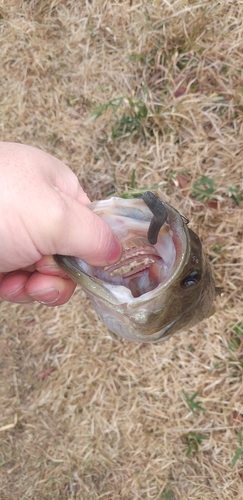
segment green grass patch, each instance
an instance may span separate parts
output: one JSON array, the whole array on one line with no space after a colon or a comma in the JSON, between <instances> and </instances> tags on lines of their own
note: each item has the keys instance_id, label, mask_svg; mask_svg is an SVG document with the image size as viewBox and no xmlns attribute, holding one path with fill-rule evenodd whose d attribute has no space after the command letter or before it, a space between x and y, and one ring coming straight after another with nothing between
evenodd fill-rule
<instances>
[{"instance_id":1,"label":"green grass patch","mask_svg":"<svg viewBox=\"0 0 243 500\"><path fill-rule=\"evenodd\" d=\"M234 324L231 324L230 326L232 333L231 337L228 343L228 349L233 352L237 351L239 348L242 342L243 338L243 322L238 322Z\"/></svg>"},{"instance_id":2,"label":"green grass patch","mask_svg":"<svg viewBox=\"0 0 243 500\"><path fill-rule=\"evenodd\" d=\"M176 500L175 494L173 490L169 484L167 484L164 489L161 495L160 500Z\"/></svg>"},{"instance_id":3,"label":"green grass patch","mask_svg":"<svg viewBox=\"0 0 243 500\"><path fill-rule=\"evenodd\" d=\"M131 135L135 132L139 132L145 137L144 127L146 118L148 117L149 111L147 104L142 100L138 100L123 96L123 97L116 98L109 101L96 107L91 113L88 120L90 122L102 116L107 110L111 110L113 115L113 123L111 126L111 138L112 140L123 138Z\"/></svg>"},{"instance_id":4,"label":"green grass patch","mask_svg":"<svg viewBox=\"0 0 243 500\"><path fill-rule=\"evenodd\" d=\"M188 405L189 409L191 410L193 414L197 411L204 411L206 410L202 407L201 402L196 400L197 396L199 395L199 391L196 391L190 398L189 395L184 391L183 390L183 395L185 400Z\"/></svg>"},{"instance_id":5,"label":"green grass patch","mask_svg":"<svg viewBox=\"0 0 243 500\"><path fill-rule=\"evenodd\" d=\"M167 185L166 181L159 184L151 186L145 186L140 188L136 188L136 169L133 169L131 177L130 185L124 191L120 192L114 191L116 190L105 192L106 196L110 196L115 195L121 198L127 199L138 198L142 198L144 192L149 190L150 191L156 191L161 187L165 188Z\"/></svg>"},{"instance_id":6,"label":"green grass patch","mask_svg":"<svg viewBox=\"0 0 243 500\"><path fill-rule=\"evenodd\" d=\"M215 198L215 184L214 180L208 177L203 175L193 184L192 197L197 198L202 201L209 199Z\"/></svg>"},{"instance_id":7,"label":"green grass patch","mask_svg":"<svg viewBox=\"0 0 243 500\"><path fill-rule=\"evenodd\" d=\"M228 196L232 198L236 205L239 206L241 202L242 200L243 202L243 190L241 190L237 187L230 187L228 192Z\"/></svg>"},{"instance_id":8,"label":"green grass patch","mask_svg":"<svg viewBox=\"0 0 243 500\"><path fill-rule=\"evenodd\" d=\"M193 454L198 453L201 443L208 438L208 436L203 434L193 433L195 432L190 432L184 436L183 435L182 440L187 446L186 456L188 457Z\"/></svg>"},{"instance_id":9,"label":"green grass patch","mask_svg":"<svg viewBox=\"0 0 243 500\"><path fill-rule=\"evenodd\" d=\"M234 456L231 463L231 465L233 468L239 459L240 461L243 457L243 440L241 431L238 431L238 441L239 445L235 452Z\"/></svg>"}]
</instances>

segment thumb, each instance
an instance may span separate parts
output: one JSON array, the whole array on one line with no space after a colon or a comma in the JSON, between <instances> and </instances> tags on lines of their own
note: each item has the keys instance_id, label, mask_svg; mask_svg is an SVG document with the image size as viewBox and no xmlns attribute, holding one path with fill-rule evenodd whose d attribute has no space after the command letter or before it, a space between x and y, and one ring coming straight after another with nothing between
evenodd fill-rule
<instances>
[{"instance_id":1,"label":"thumb","mask_svg":"<svg viewBox=\"0 0 243 500\"><path fill-rule=\"evenodd\" d=\"M81 259L91 265L102 266L116 262L120 259L122 251L121 245L108 225L101 217L96 214L87 206L80 203L76 200L64 193L60 193L65 202L63 205L59 230L57 229L53 235L52 239L56 254L73 256Z\"/></svg>"}]
</instances>

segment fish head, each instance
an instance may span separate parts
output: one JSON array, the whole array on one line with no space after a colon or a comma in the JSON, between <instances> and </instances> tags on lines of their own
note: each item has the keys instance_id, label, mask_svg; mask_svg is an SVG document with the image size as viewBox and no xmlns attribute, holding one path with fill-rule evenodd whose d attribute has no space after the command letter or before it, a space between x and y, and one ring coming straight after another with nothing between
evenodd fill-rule
<instances>
[{"instance_id":1,"label":"fish head","mask_svg":"<svg viewBox=\"0 0 243 500\"><path fill-rule=\"evenodd\" d=\"M89 204L89 208L106 221L122 244L123 253L119 262L105 268L90 266L81 259L65 256L54 256L58 263L87 293L99 317L111 333L133 341L158 343L169 338L173 333L190 327L211 314L215 293L214 279L210 264L202 249L199 237L188 227L187 220L174 208L158 199L157 208L152 209L145 195L143 199L131 199L113 198Z\"/></svg>"}]
</instances>

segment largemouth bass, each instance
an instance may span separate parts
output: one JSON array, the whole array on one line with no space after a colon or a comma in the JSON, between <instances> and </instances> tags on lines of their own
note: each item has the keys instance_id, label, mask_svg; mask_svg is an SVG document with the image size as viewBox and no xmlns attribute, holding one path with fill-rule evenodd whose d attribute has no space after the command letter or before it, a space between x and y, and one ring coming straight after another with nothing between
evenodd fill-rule
<instances>
[{"instance_id":1,"label":"largemouth bass","mask_svg":"<svg viewBox=\"0 0 243 500\"><path fill-rule=\"evenodd\" d=\"M71 278L82 286L88 295L100 319L107 327L113 338L123 337L131 341L158 343L167 339L177 331L187 329L213 313L213 303L215 296L215 284L210 264L202 249L200 239L188 226L188 220L170 205L161 201L151 192L147 191L141 199L124 199L115 197L105 200L91 203L88 207L106 221L122 244L123 252L121 259L117 264L102 268L90 266L79 258L56 255L55 259Z\"/></svg>"}]
</instances>

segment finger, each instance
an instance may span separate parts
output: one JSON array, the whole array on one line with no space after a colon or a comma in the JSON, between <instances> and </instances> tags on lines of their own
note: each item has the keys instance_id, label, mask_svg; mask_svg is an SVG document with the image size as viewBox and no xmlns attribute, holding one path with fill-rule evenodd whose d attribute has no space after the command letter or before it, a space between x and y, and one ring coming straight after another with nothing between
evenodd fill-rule
<instances>
[{"instance_id":1,"label":"finger","mask_svg":"<svg viewBox=\"0 0 243 500\"><path fill-rule=\"evenodd\" d=\"M90 203L91 201L86 194L80 184L75 174L69 169L64 165L66 169L63 168L58 170L58 176L56 175L57 171L55 169L54 176L53 185L56 191L63 193L78 201L81 204L86 205Z\"/></svg>"},{"instance_id":2,"label":"finger","mask_svg":"<svg viewBox=\"0 0 243 500\"><path fill-rule=\"evenodd\" d=\"M26 283L31 275L31 273L24 271L19 271L10 273L4 276L2 275L3 278L0 284L0 297L4 300L11 302L20 303L27 303L33 301L28 295L25 290Z\"/></svg>"},{"instance_id":3,"label":"finger","mask_svg":"<svg viewBox=\"0 0 243 500\"><path fill-rule=\"evenodd\" d=\"M68 301L76 288L76 284L70 279L64 279L58 276L49 276L36 272L32 274L24 271L18 271L16 272L10 273L3 277L3 279L0 285L0 298L7 301L17 303L29 303L35 301L40 302L46 305L61 305Z\"/></svg>"},{"instance_id":4,"label":"finger","mask_svg":"<svg viewBox=\"0 0 243 500\"><path fill-rule=\"evenodd\" d=\"M58 276L47 275L36 272L31 275L28 280L25 286L25 291L28 297L30 297L32 301L37 301L48 306L56 306L61 305L67 302L70 298L76 288L76 284L70 279L64 279Z\"/></svg>"},{"instance_id":5,"label":"finger","mask_svg":"<svg viewBox=\"0 0 243 500\"><path fill-rule=\"evenodd\" d=\"M52 246L48 253L74 256L82 259L91 265L102 266L117 262L121 256L122 248L111 229L105 221L86 206L79 203L62 192L61 195L63 201L60 208L60 198L58 204L59 208L58 215L53 221L49 220L48 235L38 233L38 237L39 241L36 245L42 255L46 254L46 243L51 232L51 238Z\"/></svg>"},{"instance_id":6,"label":"finger","mask_svg":"<svg viewBox=\"0 0 243 500\"><path fill-rule=\"evenodd\" d=\"M54 276L59 276L63 278L69 278L67 274L60 268L54 259L53 256L49 255L50 256L43 256L35 265L35 270L42 274L46 274Z\"/></svg>"}]
</instances>

